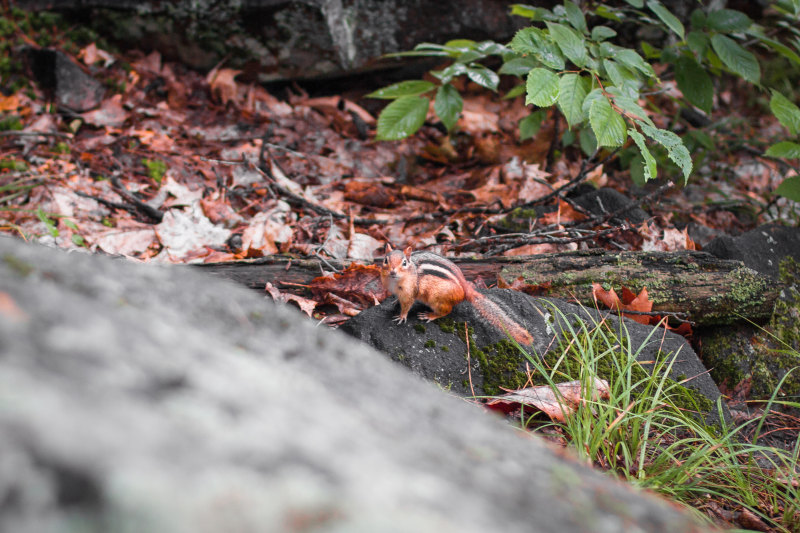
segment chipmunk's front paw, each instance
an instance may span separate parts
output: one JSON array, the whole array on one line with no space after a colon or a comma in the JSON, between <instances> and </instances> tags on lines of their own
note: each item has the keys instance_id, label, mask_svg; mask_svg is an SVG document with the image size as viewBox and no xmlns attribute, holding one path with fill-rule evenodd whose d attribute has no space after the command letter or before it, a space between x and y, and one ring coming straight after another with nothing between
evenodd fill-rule
<instances>
[{"instance_id":1,"label":"chipmunk's front paw","mask_svg":"<svg viewBox=\"0 0 800 533\"><path fill-rule=\"evenodd\" d=\"M407 318L406 316L398 315L393 318L393 319L398 325L403 324L405 321L406 323Z\"/></svg>"}]
</instances>

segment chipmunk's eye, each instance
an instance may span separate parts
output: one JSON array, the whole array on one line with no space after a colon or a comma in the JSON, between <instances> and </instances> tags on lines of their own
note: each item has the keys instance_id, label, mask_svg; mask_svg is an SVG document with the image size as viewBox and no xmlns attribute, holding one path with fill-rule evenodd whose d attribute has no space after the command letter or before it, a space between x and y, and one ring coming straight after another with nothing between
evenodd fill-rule
<instances>
[{"instance_id":1,"label":"chipmunk's eye","mask_svg":"<svg viewBox=\"0 0 800 533\"><path fill-rule=\"evenodd\" d=\"M407 265L407 260L405 259L403 259L402 263L402 267L406 267Z\"/></svg>"}]
</instances>

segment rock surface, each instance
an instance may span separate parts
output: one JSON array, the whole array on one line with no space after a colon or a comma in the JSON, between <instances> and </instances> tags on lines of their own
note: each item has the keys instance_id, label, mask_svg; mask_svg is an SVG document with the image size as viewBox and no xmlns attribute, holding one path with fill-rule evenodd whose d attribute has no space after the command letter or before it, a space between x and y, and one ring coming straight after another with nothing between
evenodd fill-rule
<instances>
[{"instance_id":1,"label":"rock surface","mask_svg":"<svg viewBox=\"0 0 800 533\"><path fill-rule=\"evenodd\" d=\"M530 366L524 354L515 349L498 348L496 344L507 339L505 334L485 322L469 303L462 302L446 317L431 323L422 322L416 316L418 311L426 308L421 303L413 307L407 324L396 325L389 321L397 312L396 298L390 297L380 305L368 309L348 321L340 329L366 342L426 379L435 382L441 387L462 395L475 396L500 394L505 390L523 388L528 380L525 370ZM715 404L721 393L689 343L680 335L622 318L624 328L620 329L620 318L612 311L601 312L554 298L535 298L513 290L494 289L483 292L506 310L507 314L525 326L535 340L529 353L537 358L556 348L568 329L579 331L579 324L585 324L589 330L602 321L627 342L638 351L637 358L644 368L651 368L646 362L664 360L666 356L672 360L670 377L677 382L691 377L685 384ZM473 345L468 373L464 321L474 330L473 341L486 356L477 355ZM712 413L708 421L719 422L719 414Z\"/></svg>"},{"instance_id":2,"label":"rock surface","mask_svg":"<svg viewBox=\"0 0 800 533\"><path fill-rule=\"evenodd\" d=\"M723 259L729 259L740 260L748 267L777 280L779 276L779 266L784 257L791 257L796 261L800 262L800 229L776 224L766 224L736 237L726 236L720 236L710 242L703 250Z\"/></svg>"},{"instance_id":3,"label":"rock surface","mask_svg":"<svg viewBox=\"0 0 800 533\"><path fill-rule=\"evenodd\" d=\"M246 289L186 269L148 266L43 248L0 236L0 530L18 533L79 531L236 532L293 531L537 532L700 531L708 529L671 505L577 464L539 441L512 430L496 418L427 384L355 340L317 326L292 310L272 305Z\"/></svg>"}]
</instances>

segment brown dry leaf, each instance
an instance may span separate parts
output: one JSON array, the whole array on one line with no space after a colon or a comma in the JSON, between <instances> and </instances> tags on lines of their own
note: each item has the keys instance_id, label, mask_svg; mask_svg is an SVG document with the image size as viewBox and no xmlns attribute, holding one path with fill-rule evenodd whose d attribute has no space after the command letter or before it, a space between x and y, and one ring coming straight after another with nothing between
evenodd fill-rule
<instances>
[{"instance_id":1,"label":"brown dry leaf","mask_svg":"<svg viewBox=\"0 0 800 533\"><path fill-rule=\"evenodd\" d=\"M83 61L87 66L91 66L99 61L103 61L103 67L106 68L112 64L115 60L112 55L104 50L97 48L96 43L91 43L78 53L78 58L83 60Z\"/></svg>"},{"instance_id":2,"label":"brown dry leaf","mask_svg":"<svg viewBox=\"0 0 800 533\"><path fill-rule=\"evenodd\" d=\"M279 249L276 243L285 243L291 240L293 232L291 225L294 219L289 205L282 201L274 202L272 209L258 213L250 219L249 226L242 232L242 251L246 253L246 257L257 257L261 255L269 255L278 253Z\"/></svg>"},{"instance_id":3,"label":"brown dry leaf","mask_svg":"<svg viewBox=\"0 0 800 533\"><path fill-rule=\"evenodd\" d=\"M0 95L0 111L15 111L19 107L20 103L19 98L16 94L12 94L8 96L4 96L1 92Z\"/></svg>"},{"instance_id":4,"label":"brown dry leaf","mask_svg":"<svg viewBox=\"0 0 800 533\"><path fill-rule=\"evenodd\" d=\"M348 300L357 302L361 309L374 305L385 298L387 294L380 280L380 268L375 265L364 265L355 263L341 272L319 277L313 279L310 285L312 293L318 300L327 301L330 294L335 294Z\"/></svg>"},{"instance_id":5,"label":"brown dry leaf","mask_svg":"<svg viewBox=\"0 0 800 533\"><path fill-rule=\"evenodd\" d=\"M355 113L363 121L369 125L375 125L376 121L374 117L367 111L353 102L338 96L328 96L330 97L307 98L300 99L297 103L303 105L329 113L340 111L340 105L346 111Z\"/></svg>"},{"instance_id":6,"label":"brown dry leaf","mask_svg":"<svg viewBox=\"0 0 800 533\"><path fill-rule=\"evenodd\" d=\"M226 68L212 70L208 75L206 79L209 84L211 90L212 96L224 106L232 101L236 103L238 89L238 85L234 79L242 71Z\"/></svg>"},{"instance_id":7,"label":"brown dry leaf","mask_svg":"<svg viewBox=\"0 0 800 533\"><path fill-rule=\"evenodd\" d=\"M587 400L583 397L583 387L579 380L557 384L558 394L548 385L531 387L507 393L487 401L487 407L505 412L510 412L522 405L534 407L540 410L553 420L559 422L564 422L568 416L575 412L576 407ZM609 395L609 386L607 381L595 377L592 388L592 402L601 399L607 399Z\"/></svg>"},{"instance_id":8,"label":"brown dry leaf","mask_svg":"<svg viewBox=\"0 0 800 533\"><path fill-rule=\"evenodd\" d=\"M12 297L7 293L0 291L0 314L10 320L16 322L20 322L27 321L29 317L25 312L20 309Z\"/></svg>"},{"instance_id":9,"label":"brown dry leaf","mask_svg":"<svg viewBox=\"0 0 800 533\"><path fill-rule=\"evenodd\" d=\"M400 188L400 193L408 199L439 204L442 200L441 196L437 193L417 187L405 185Z\"/></svg>"},{"instance_id":10,"label":"brown dry leaf","mask_svg":"<svg viewBox=\"0 0 800 533\"><path fill-rule=\"evenodd\" d=\"M546 225L555 224L560 224L563 222L570 222L583 220L587 218L585 215L573 209L571 205L564 201L559 199L557 211L545 214L540 218L541 222Z\"/></svg>"},{"instance_id":11,"label":"brown dry leaf","mask_svg":"<svg viewBox=\"0 0 800 533\"><path fill-rule=\"evenodd\" d=\"M103 101L98 109L86 112L80 115L86 123L100 127L104 126L117 128L121 126L129 116L128 112L123 109L122 102L122 94L117 94Z\"/></svg>"},{"instance_id":12,"label":"brown dry leaf","mask_svg":"<svg viewBox=\"0 0 800 533\"><path fill-rule=\"evenodd\" d=\"M683 230L679 230L672 228L667 228L662 231L656 224L646 222L636 228L638 233L643 237L643 242L641 247L642 251L666 251L689 250L696 250L697 246L688 234L688 227Z\"/></svg>"},{"instance_id":13,"label":"brown dry leaf","mask_svg":"<svg viewBox=\"0 0 800 533\"><path fill-rule=\"evenodd\" d=\"M385 208L390 207L396 200L396 198L390 189L373 179L369 180L362 180L354 179L345 183L344 192L344 198L349 201L364 205Z\"/></svg>"},{"instance_id":14,"label":"brown dry leaf","mask_svg":"<svg viewBox=\"0 0 800 533\"><path fill-rule=\"evenodd\" d=\"M277 302L286 303L292 302L296 303L302 312L311 317L313 312L317 305L316 301L289 293L281 291L269 282L267 282L265 288L266 292Z\"/></svg>"},{"instance_id":15,"label":"brown dry leaf","mask_svg":"<svg viewBox=\"0 0 800 533\"><path fill-rule=\"evenodd\" d=\"M511 257L522 256L535 255L547 253L553 253L563 251L559 244L542 243L540 244L533 244L520 246L503 252L503 256Z\"/></svg>"},{"instance_id":16,"label":"brown dry leaf","mask_svg":"<svg viewBox=\"0 0 800 533\"><path fill-rule=\"evenodd\" d=\"M648 299L647 289L643 288L641 292L637 295L625 288L622 289L623 293L623 298L619 297L613 288L609 291L605 291L599 283L592 283L592 293L595 300L600 302L610 309L617 311L623 311L622 315L644 325L650 324L652 317L646 315L630 314L623 313L626 311L651 312L653 303Z\"/></svg>"}]
</instances>

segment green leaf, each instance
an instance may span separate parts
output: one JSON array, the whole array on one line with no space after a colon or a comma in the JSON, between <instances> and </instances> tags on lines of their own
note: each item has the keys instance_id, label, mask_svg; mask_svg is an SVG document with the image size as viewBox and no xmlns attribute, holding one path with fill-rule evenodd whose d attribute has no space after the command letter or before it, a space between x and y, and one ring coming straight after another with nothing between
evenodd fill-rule
<instances>
[{"instance_id":1,"label":"green leaf","mask_svg":"<svg viewBox=\"0 0 800 533\"><path fill-rule=\"evenodd\" d=\"M559 77L550 70L542 68L537 68L530 71L527 77L526 86L526 96L525 105L533 104L542 107L549 107L555 103L559 94Z\"/></svg>"},{"instance_id":2,"label":"green leaf","mask_svg":"<svg viewBox=\"0 0 800 533\"><path fill-rule=\"evenodd\" d=\"M699 8L695 8L690 15L690 23L693 28L697 29L701 29L705 27L706 23L706 16L704 11Z\"/></svg>"},{"instance_id":3,"label":"green leaf","mask_svg":"<svg viewBox=\"0 0 800 533\"><path fill-rule=\"evenodd\" d=\"M514 87L507 92L503 99L506 100L512 99L525 93L526 91L526 84L519 84Z\"/></svg>"},{"instance_id":4,"label":"green leaf","mask_svg":"<svg viewBox=\"0 0 800 533\"><path fill-rule=\"evenodd\" d=\"M62 219L63 224L68 228L74 231L78 231L78 228L75 222L69 219L64 218L66 219Z\"/></svg>"},{"instance_id":5,"label":"green leaf","mask_svg":"<svg viewBox=\"0 0 800 533\"><path fill-rule=\"evenodd\" d=\"M534 21L540 21L550 17L551 13L547 9L531 6L520 4L513 4L511 7L511 14L528 18Z\"/></svg>"},{"instance_id":6,"label":"green leaf","mask_svg":"<svg viewBox=\"0 0 800 533\"><path fill-rule=\"evenodd\" d=\"M71 240L75 245L80 246L84 246L85 244L85 240L83 236L79 234L75 233L74 232L71 236Z\"/></svg>"},{"instance_id":7,"label":"green leaf","mask_svg":"<svg viewBox=\"0 0 800 533\"><path fill-rule=\"evenodd\" d=\"M548 35L538 28L533 27L529 27L520 30L516 33L509 46L514 51L520 54L530 55L548 67L554 70L563 70L565 66L565 62L562 54L559 48Z\"/></svg>"},{"instance_id":8,"label":"green leaf","mask_svg":"<svg viewBox=\"0 0 800 533\"><path fill-rule=\"evenodd\" d=\"M457 121L463 107L463 99L457 90L451 84L443 84L437 91L434 103L434 109L437 115L448 130L451 130Z\"/></svg>"},{"instance_id":9,"label":"green leaf","mask_svg":"<svg viewBox=\"0 0 800 533\"><path fill-rule=\"evenodd\" d=\"M683 40L685 33L684 27L680 20L676 17L665 7L659 2L655 0L649 0L647 3L648 8L656 14L663 23Z\"/></svg>"},{"instance_id":10,"label":"green leaf","mask_svg":"<svg viewBox=\"0 0 800 533\"><path fill-rule=\"evenodd\" d=\"M723 63L732 71L751 83L758 84L760 80L760 68L757 60L753 54L743 48L729 37L719 34L715 34L711 39L711 44L713 49Z\"/></svg>"},{"instance_id":11,"label":"green leaf","mask_svg":"<svg viewBox=\"0 0 800 533\"><path fill-rule=\"evenodd\" d=\"M739 11L730 9L722 9L708 13L706 20L708 27L720 32L728 33L742 31L747 29L752 25L753 21L745 14Z\"/></svg>"},{"instance_id":12,"label":"green leaf","mask_svg":"<svg viewBox=\"0 0 800 533\"><path fill-rule=\"evenodd\" d=\"M496 92L500 80L498 75L493 71L482 65L468 66L466 73L469 79L479 85Z\"/></svg>"},{"instance_id":13,"label":"green leaf","mask_svg":"<svg viewBox=\"0 0 800 533\"><path fill-rule=\"evenodd\" d=\"M431 71L430 73L437 78L440 79L442 83L449 83L453 78L463 74L466 74L467 70L467 66L463 64L459 63L455 63L451 65L440 71Z\"/></svg>"},{"instance_id":14,"label":"green leaf","mask_svg":"<svg viewBox=\"0 0 800 533\"><path fill-rule=\"evenodd\" d=\"M772 89L772 97L770 101L770 107L773 113L782 125L787 128L792 135L796 135L800 134L800 108L778 92Z\"/></svg>"},{"instance_id":15,"label":"green leaf","mask_svg":"<svg viewBox=\"0 0 800 533\"><path fill-rule=\"evenodd\" d=\"M564 7L566 11L566 16L571 26L580 32L587 32L587 27L585 17L580 7L571 1L567 0L564 3Z\"/></svg>"},{"instance_id":16,"label":"green leaf","mask_svg":"<svg viewBox=\"0 0 800 533\"><path fill-rule=\"evenodd\" d=\"M591 39L595 41L602 41L613 37L617 35L617 32L611 28L606 26L599 25L592 28Z\"/></svg>"},{"instance_id":17,"label":"green leaf","mask_svg":"<svg viewBox=\"0 0 800 533\"><path fill-rule=\"evenodd\" d=\"M584 114L582 110L582 104L588 92L586 86L586 81L578 75L573 73L569 73L562 76L559 80L559 87L558 104L567 121L570 126L580 123L584 120Z\"/></svg>"},{"instance_id":18,"label":"green leaf","mask_svg":"<svg viewBox=\"0 0 800 533\"><path fill-rule=\"evenodd\" d=\"M784 180L776 189L775 193L786 198L796 202L800 202L800 176L793 176Z\"/></svg>"},{"instance_id":19,"label":"green leaf","mask_svg":"<svg viewBox=\"0 0 800 533\"><path fill-rule=\"evenodd\" d=\"M656 128L640 121L636 122L645 134L666 148L670 159L677 164L684 174L685 182L687 182L692 170L692 163L690 155L688 151L680 137L674 133L666 130Z\"/></svg>"},{"instance_id":20,"label":"green leaf","mask_svg":"<svg viewBox=\"0 0 800 533\"><path fill-rule=\"evenodd\" d=\"M651 120L644 109L638 104L637 99L632 98L624 94L621 94L618 88L614 87L608 87L606 91L613 95L614 104L619 108L626 112L629 119L633 119L643 121L652 126L653 124Z\"/></svg>"},{"instance_id":21,"label":"green leaf","mask_svg":"<svg viewBox=\"0 0 800 533\"><path fill-rule=\"evenodd\" d=\"M800 56L787 46L779 42L767 37L762 34L754 34L760 41L797 65L800 65Z\"/></svg>"},{"instance_id":22,"label":"green leaf","mask_svg":"<svg viewBox=\"0 0 800 533\"><path fill-rule=\"evenodd\" d=\"M639 71L649 77L655 77L654 71L651 65L645 61L636 51L630 49L617 47L615 50L614 59L618 62L631 68Z\"/></svg>"},{"instance_id":23,"label":"green leaf","mask_svg":"<svg viewBox=\"0 0 800 533\"><path fill-rule=\"evenodd\" d=\"M709 37L705 32L699 31L692 31L687 34L686 40L690 50L698 57L703 57L709 45Z\"/></svg>"},{"instance_id":24,"label":"green leaf","mask_svg":"<svg viewBox=\"0 0 800 533\"><path fill-rule=\"evenodd\" d=\"M59 232L54 221L48 217L47 213L44 212L41 207L38 207L36 211L36 215L39 220L44 224L49 234L54 238L59 236Z\"/></svg>"},{"instance_id":25,"label":"green leaf","mask_svg":"<svg viewBox=\"0 0 800 533\"><path fill-rule=\"evenodd\" d=\"M370 98L387 99L394 99L405 96L416 96L430 91L436 87L433 83L422 80L409 80L393 84L368 94L365 96Z\"/></svg>"},{"instance_id":26,"label":"green leaf","mask_svg":"<svg viewBox=\"0 0 800 533\"><path fill-rule=\"evenodd\" d=\"M498 71L499 74L506 75L525 76L540 63L530 56L520 57L511 59L503 64Z\"/></svg>"},{"instance_id":27,"label":"green leaf","mask_svg":"<svg viewBox=\"0 0 800 533\"><path fill-rule=\"evenodd\" d=\"M415 133L423 124L427 114L430 99L417 96L403 96L393 101L380 113L377 123L377 132L376 139L381 140L397 140L405 138Z\"/></svg>"},{"instance_id":28,"label":"green leaf","mask_svg":"<svg viewBox=\"0 0 800 533\"><path fill-rule=\"evenodd\" d=\"M618 22L622 22L624 16L620 15L621 11L615 8L601 4L596 7L595 14L600 17Z\"/></svg>"},{"instance_id":29,"label":"green leaf","mask_svg":"<svg viewBox=\"0 0 800 533\"><path fill-rule=\"evenodd\" d=\"M642 0L626 0L627 3L632 6L636 8L641 9L644 5L644 1Z\"/></svg>"},{"instance_id":30,"label":"green leaf","mask_svg":"<svg viewBox=\"0 0 800 533\"><path fill-rule=\"evenodd\" d=\"M591 156L597 151L598 147L597 140L591 128L582 128L579 133L579 144L583 153L587 156Z\"/></svg>"},{"instance_id":31,"label":"green leaf","mask_svg":"<svg viewBox=\"0 0 800 533\"><path fill-rule=\"evenodd\" d=\"M531 138L537 134L546 116L546 111L540 109L530 114L519 122L520 136L520 141L524 141Z\"/></svg>"},{"instance_id":32,"label":"green leaf","mask_svg":"<svg viewBox=\"0 0 800 533\"><path fill-rule=\"evenodd\" d=\"M589 114L590 124L597 140L599 146L615 147L620 146L624 143L627 138L625 121L621 115L616 111L612 107L608 100L604 98L599 99L592 103Z\"/></svg>"},{"instance_id":33,"label":"green leaf","mask_svg":"<svg viewBox=\"0 0 800 533\"><path fill-rule=\"evenodd\" d=\"M584 37L571 28L558 23L546 22L551 35L565 56L571 60L576 66L581 67L585 66L587 59L587 51Z\"/></svg>"},{"instance_id":34,"label":"green leaf","mask_svg":"<svg viewBox=\"0 0 800 533\"><path fill-rule=\"evenodd\" d=\"M657 175L657 166L655 158L652 155L646 145L644 135L633 129L629 129L628 133L634 141L639 149L643 159L643 181L648 181L655 178Z\"/></svg>"},{"instance_id":35,"label":"green leaf","mask_svg":"<svg viewBox=\"0 0 800 533\"><path fill-rule=\"evenodd\" d=\"M775 144L769 147L766 152L767 156L778 158L793 159L800 159L800 144L788 141L784 141Z\"/></svg>"},{"instance_id":36,"label":"green leaf","mask_svg":"<svg viewBox=\"0 0 800 533\"><path fill-rule=\"evenodd\" d=\"M693 57L680 56L675 64L675 75L678 87L689 102L696 106L707 113L711 112L713 97L713 84L711 79L707 72L695 61Z\"/></svg>"}]
</instances>

